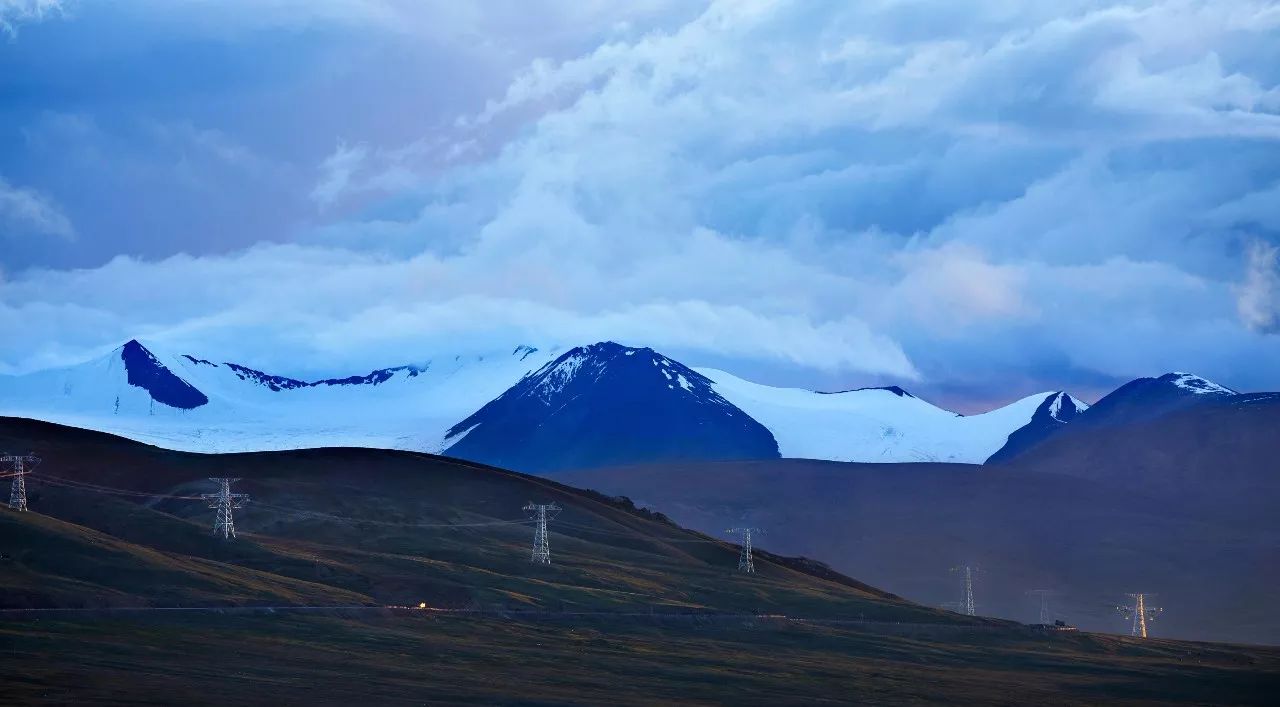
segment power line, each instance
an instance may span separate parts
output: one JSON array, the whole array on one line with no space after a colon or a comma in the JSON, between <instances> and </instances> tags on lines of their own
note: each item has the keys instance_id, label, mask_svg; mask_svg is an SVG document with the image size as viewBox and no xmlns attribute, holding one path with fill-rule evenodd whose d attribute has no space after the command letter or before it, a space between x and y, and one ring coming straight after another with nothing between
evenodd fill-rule
<instances>
[{"instance_id":1,"label":"power line","mask_svg":"<svg viewBox=\"0 0 1280 707\"><path fill-rule=\"evenodd\" d=\"M336 515L315 511L283 507L255 501L253 507L273 510L342 523L355 524L370 524L384 526L414 528L457 528L486 527L506 525L521 525L529 523L530 519L503 520L466 523L422 523L387 521Z\"/></svg>"},{"instance_id":2,"label":"power line","mask_svg":"<svg viewBox=\"0 0 1280 707\"><path fill-rule=\"evenodd\" d=\"M531 561L536 564L551 564L549 541L547 528L548 518L548 512L553 512L552 518L556 517L562 509L554 504L535 504L531 502L525 506L524 511L535 513L536 525L531 557Z\"/></svg>"},{"instance_id":3,"label":"power line","mask_svg":"<svg viewBox=\"0 0 1280 707\"><path fill-rule=\"evenodd\" d=\"M113 495L146 498L188 500L204 500L204 495L180 495L134 491L56 477L41 473L42 474L31 474L32 478L41 483L76 490Z\"/></svg>"},{"instance_id":4,"label":"power line","mask_svg":"<svg viewBox=\"0 0 1280 707\"><path fill-rule=\"evenodd\" d=\"M242 507L249 499L247 494L230 492L231 484L240 479L225 477L211 477L210 480L220 484L219 492L211 494L202 494L202 498L208 501L211 508L217 509L213 531L215 535L220 533L225 541L235 537L234 521L232 511Z\"/></svg>"},{"instance_id":5,"label":"power line","mask_svg":"<svg viewBox=\"0 0 1280 707\"><path fill-rule=\"evenodd\" d=\"M755 573L752 552L752 537L753 533L764 534L763 530L758 528L744 527L737 527L724 531L729 534L741 534L743 539L738 564L738 570L747 573Z\"/></svg>"},{"instance_id":6,"label":"power line","mask_svg":"<svg viewBox=\"0 0 1280 707\"><path fill-rule=\"evenodd\" d=\"M10 455L0 456L0 462L10 466L12 478L9 505L11 509L22 512L28 510L25 483L25 476L30 470L40 463L40 458L33 455Z\"/></svg>"}]
</instances>

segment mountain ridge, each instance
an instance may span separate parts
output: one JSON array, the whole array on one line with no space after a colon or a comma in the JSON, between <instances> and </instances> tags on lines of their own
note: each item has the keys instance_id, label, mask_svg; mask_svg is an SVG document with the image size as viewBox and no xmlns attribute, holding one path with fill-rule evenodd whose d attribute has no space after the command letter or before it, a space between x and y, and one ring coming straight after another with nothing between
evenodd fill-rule
<instances>
[{"instance_id":1,"label":"mountain ridge","mask_svg":"<svg viewBox=\"0 0 1280 707\"><path fill-rule=\"evenodd\" d=\"M764 386L716 369L689 367L649 348L602 342L568 350L520 345L484 356L435 356L422 363L379 368L363 374L310 380L272 374L240 363L216 362L193 354L169 355L134 339L104 356L78 365L17 376L0 376L0 413L112 432L165 447L195 451L251 451L319 446L368 446L490 458L503 434L493 419L496 404L510 408L520 395L551 398L586 365L594 377L575 387L576 395L553 409L541 403L505 420L534 434L538 423L558 428L561 442L538 442L539 453L519 460L528 467L550 471L603 461L604 446L625 438L634 458L609 458L608 463L655 461L650 450L664 449L669 458L766 458L787 457L869 462L940 461L973 464L1006 462L1068 429L1165 411L1240 395L1233 390L1181 371L1125 383L1092 407L1061 391L1038 393L984 413L964 416L934 405L895 385L824 392ZM624 410L602 390L593 391L603 358L640 356L649 364L632 368L636 381L611 380L612 389L626 392L652 419L636 431L608 426ZM659 420L663 406L684 399L689 412L707 406L737 420L732 426L716 423L701 412ZM585 444L572 443L585 455L571 461L563 440L597 437L597 454L585 454ZM535 385L524 382L543 369L547 370ZM488 407L486 428L476 416ZM682 443L667 443L674 429ZM535 412L545 419L529 422Z\"/></svg>"}]
</instances>

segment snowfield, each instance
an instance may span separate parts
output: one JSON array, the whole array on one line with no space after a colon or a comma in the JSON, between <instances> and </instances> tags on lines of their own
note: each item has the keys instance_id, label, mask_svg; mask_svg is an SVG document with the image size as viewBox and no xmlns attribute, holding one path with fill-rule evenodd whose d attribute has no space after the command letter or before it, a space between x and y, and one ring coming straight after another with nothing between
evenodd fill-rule
<instances>
[{"instance_id":1,"label":"snowfield","mask_svg":"<svg viewBox=\"0 0 1280 707\"><path fill-rule=\"evenodd\" d=\"M1049 392L1033 395L981 415L961 416L909 395L876 388L834 393L821 393L800 389L771 387L750 382L718 369L700 368L695 370L715 382L716 392L774 432L782 457L863 462L950 462L980 464L1003 446L1012 432L1028 424L1039 407L1059 393Z\"/></svg>"},{"instance_id":2,"label":"snowfield","mask_svg":"<svg viewBox=\"0 0 1280 707\"><path fill-rule=\"evenodd\" d=\"M146 389L128 383L120 349L88 363L16 377L0 377L0 414L38 419L115 434L165 448L199 452L241 452L341 446L392 448L437 453L443 451L445 431L557 354L553 351L543 352L521 348L487 356L447 357L392 371L380 382L323 384L277 390L226 365L160 353L152 346L150 350L161 365L208 396L209 403L186 411L155 402Z\"/></svg>"},{"instance_id":3,"label":"snowfield","mask_svg":"<svg viewBox=\"0 0 1280 707\"><path fill-rule=\"evenodd\" d=\"M569 385L600 386L601 363L583 352L608 350L604 344L563 351L521 346L484 356L442 356L420 364L379 370L363 376L312 382L276 376L237 365L172 354L131 342L110 353L80 365L19 376L0 376L0 415L31 418L107 432L170 449L200 452L240 452L340 446L375 447L442 453L468 436L474 425L446 440L446 432L533 373L553 362L536 381L534 395L548 401ZM612 382L612 386L655 386L722 406L735 407L772 432L782 456L859 462L944 462L981 463L1003 446L1011 433L1031 423L1041 406L1059 393L1037 394L984 414L963 417L895 389L867 389L830 394L756 384L716 369L687 369L654 352L652 362L664 376ZM692 380L678 369L695 372L713 381L712 388ZM1042 417L1060 409L1065 394L1046 406ZM576 428L565 434L590 436L594 430ZM609 397L611 390L581 389Z\"/></svg>"}]
</instances>

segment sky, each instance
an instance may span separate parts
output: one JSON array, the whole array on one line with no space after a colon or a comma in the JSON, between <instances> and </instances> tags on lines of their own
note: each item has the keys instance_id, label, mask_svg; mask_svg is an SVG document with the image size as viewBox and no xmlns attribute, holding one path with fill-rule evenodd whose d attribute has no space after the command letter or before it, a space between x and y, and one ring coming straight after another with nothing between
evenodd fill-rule
<instances>
[{"instance_id":1,"label":"sky","mask_svg":"<svg viewBox=\"0 0 1280 707\"><path fill-rule=\"evenodd\" d=\"M0 0L0 328L0 374L76 363L136 337L169 349L297 376L355 372L443 355L616 340L773 384L828 390L893 383L964 412L984 409L1036 391L1065 389L1088 401L1131 378L1187 370L1241 390L1280 390L1280 3L1248 1L811 0L458 2L373 0Z\"/></svg>"}]
</instances>

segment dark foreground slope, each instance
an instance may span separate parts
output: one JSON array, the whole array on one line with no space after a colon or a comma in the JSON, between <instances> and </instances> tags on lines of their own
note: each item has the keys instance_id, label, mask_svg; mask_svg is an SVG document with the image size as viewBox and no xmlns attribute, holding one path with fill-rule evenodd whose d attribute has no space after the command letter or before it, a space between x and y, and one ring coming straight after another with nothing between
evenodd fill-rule
<instances>
[{"instance_id":1,"label":"dark foreground slope","mask_svg":"<svg viewBox=\"0 0 1280 707\"><path fill-rule=\"evenodd\" d=\"M40 422L0 420L0 448L31 450L46 460L29 479L30 513L0 512L0 605L11 607L292 604L430 604L434 606L590 609L677 607L688 610L813 612L910 620L959 620L896 598L810 562L762 555L753 578L735 574L737 547L679 528L663 518L601 495L502 470L420 454L363 449L332 449L228 455L200 455L166 451L114 437ZM251 494L250 504L235 513L239 539L229 543L210 536L211 510L198 496L213 490L210 476L240 477L235 490ZM529 502L557 504L565 510L552 523L553 566L531 566L529 552L533 531L522 508Z\"/></svg>"},{"instance_id":2,"label":"dark foreground slope","mask_svg":"<svg viewBox=\"0 0 1280 707\"><path fill-rule=\"evenodd\" d=\"M1099 636L998 632L894 634L764 619L716 623L593 620L565 622L423 616L349 618L330 616L162 616L86 621L0 621L0 641L6 665L0 692L10 704L478 704L879 704L1086 705L1109 704L1271 704L1280 683L1280 650Z\"/></svg>"},{"instance_id":3,"label":"dark foreground slope","mask_svg":"<svg viewBox=\"0 0 1280 707\"><path fill-rule=\"evenodd\" d=\"M167 452L104 435L33 422L0 419L0 448L32 450L47 460L30 480L31 512L0 511L0 655L5 659L0 702L7 704L371 704L404 703L636 704L677 702L759 704L831 702L908 703L1265 703L1280 685L1280 656L1274 650L1041 632L1003 622L969 618L914 605L809 562L761 554L754 577L733 572L737 549L605 496L491 468L414 454L344 449L219 456ZM210 511L193 496L211 489L202 477L234 475L254 500L237 515L240 539L228 544L209 537ZM566 510L552 525L553 566L532 566L527 558L530 530L518 508L528 501L557 503ZM384 608L420 602L464 612Z\"/></svg>"},{"instance_id":4,"label":"dark foreground slope","mask_svg":"<svg viewBox=\"0 0 1280 707\"><path fill-rule=\"evenodd\" d=\"M818 556L839 570L910 599L935 606L960 600L961 582L948 568L967 563L982 567L975 584L979 614L1036 621L1039 605L1025 591L1046 588L1060 593L1051 599L1054 616L1094 631L1123 631L1125 624L1114 608L1130 592L1151 592L1166 610L1153 625L1156 636L1280 644L1280 619L1268 608L1280 579L1280 520L1273 512L1280 498L1260 485L1244 498L1191 490L1187 485L1140 487L1019 468L934 464L869 465L797 460L650 466L580 472L557 478L573 484L629 496L639 505L660 508L681 524L708 531L748 523L768 530L758 543L774 551Z\"/></svg>"}]
</instances>

